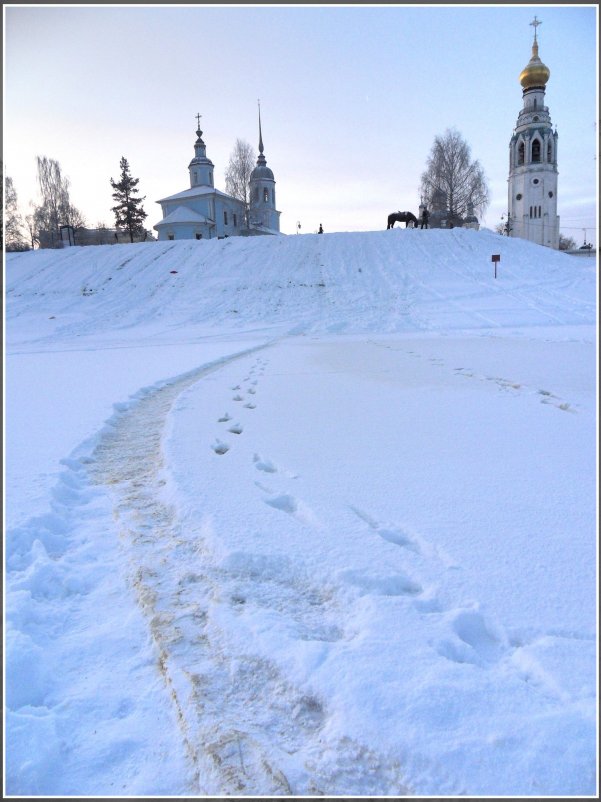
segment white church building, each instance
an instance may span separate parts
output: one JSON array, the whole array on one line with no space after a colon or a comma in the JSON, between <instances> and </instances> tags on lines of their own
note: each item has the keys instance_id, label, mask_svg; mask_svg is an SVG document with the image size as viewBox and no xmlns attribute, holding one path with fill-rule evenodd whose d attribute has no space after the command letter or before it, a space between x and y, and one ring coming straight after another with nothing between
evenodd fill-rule
<instances>
[{"instance_id":1,"label":"white church building","mask_svg":"<svg viewBox=\"0 0 601 802\"><path fill-rule=\"evenodd\" d=\"M280 212L276 210L275 183L273 171L267 166L262 138L261 121L259 115L259 155L249 181L250 198L248 227L245 218L245 209L242 201L214 187L214 165L206 154L206 148L199 125L196 132L197 138L194 147L195 155L188 167L190 187L180 192L157 201L161 206L163 217L153 228L158 232L158 240L201 239L222 238L231 236L276 235L280 233L279 226Z\"/></svg>"},{"instance_id":2,"label":"white church building","mask_svg":"<svg viewBox=\"0 0 601 802\"><path fill-rule=\"evenodd\" d=\"M557 213L557 188L558 184L557 149L558 136L557 131L553 131L548 108L545 104L545 88L550 76L550 69L539 59L536 29L541 23L535 17L532 23L535 32L531 59L520 74L519 79L523 89L523 107L518 116L517 122L509 147L510 158L509 163L508 194L509 235L529 240L538 244L557 249L559 245L559 217Z\"/></svg>"}]
</instances>

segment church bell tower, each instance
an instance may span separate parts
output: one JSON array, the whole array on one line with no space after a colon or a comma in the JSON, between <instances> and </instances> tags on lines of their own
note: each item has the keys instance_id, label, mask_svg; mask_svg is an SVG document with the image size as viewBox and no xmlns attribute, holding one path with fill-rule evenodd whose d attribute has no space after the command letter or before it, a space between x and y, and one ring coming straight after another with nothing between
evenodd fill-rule
<instances>
[{"instance_id":1,"label":"church bell tower","mask_svg":"<svg viewBox=\"0 0 601 802\"><path fill-rule=\"evenodd\" d=\"M250 176L250 206L249 213L251 227L263 228L277 232L281 231L279 222L280 212L276 210L275 183L273 171L267 165L262 138L260 110L259 105L259 154L256 165Z\"/></svg>"},{"instance_id":2,"label":"church bell tower","mask_svg":"<svg viewBox=\"0 0 601 802\"><path fill-rule=\"evenodd\" d=\"M520 74L519 79L523 89L523 108L519 113L516 126L509 145L508 211L510 228L508 235L525 239L538 244L557 249L559 245L559 218L557 214L557 187L558 181L557 158L558 131L553 131L548 108L544 105L545 97L545 88L550 76L550 70L539 58L536 28L542 23L535 17L531 25L535 28L531 59Z\"/></svg>"}]
</instances>

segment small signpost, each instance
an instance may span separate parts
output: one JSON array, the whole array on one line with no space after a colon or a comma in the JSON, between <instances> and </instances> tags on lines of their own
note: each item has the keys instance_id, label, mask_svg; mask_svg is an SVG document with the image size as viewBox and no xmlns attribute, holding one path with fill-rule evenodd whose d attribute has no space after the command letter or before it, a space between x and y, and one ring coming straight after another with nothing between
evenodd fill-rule
<instances>
[{"instance_id":1,"label":"small signpost","mask_svg":"<svg viewBox=\"0 0 601 802\"><path fill-rule=\"evenodd\" d=\"M500 262L500 258L501 260L500 254L493 254L491 258L491 260L494 264L494 274L495 280L497 277L497 263Z\"/></svg>"}]
</instances>

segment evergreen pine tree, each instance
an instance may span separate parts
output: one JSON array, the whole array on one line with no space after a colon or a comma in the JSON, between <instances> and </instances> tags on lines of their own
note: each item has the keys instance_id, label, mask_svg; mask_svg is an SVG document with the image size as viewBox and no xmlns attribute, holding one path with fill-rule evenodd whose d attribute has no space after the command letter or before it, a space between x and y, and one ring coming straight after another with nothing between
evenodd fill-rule
<instances>
[{"instance_id":1,"label":"evergreen pine tree","mask_svg":"<svg viewBox=\"0 0 601 802\"><path fill-rule=\"evenodd\" d=\"M119 182L114 182L111 177L110 182L114 190L112 197L118 204L111 208L115 215L116 227L129 230L130 242L134 242L134 235L139 235L144 231L143 222L147 215L141 205L146 196L139 198L134 196L140 191L136 188L140 179L131 177L129 163L123 156L120 161L121 176Z\"/></svg>"}]
</instances>

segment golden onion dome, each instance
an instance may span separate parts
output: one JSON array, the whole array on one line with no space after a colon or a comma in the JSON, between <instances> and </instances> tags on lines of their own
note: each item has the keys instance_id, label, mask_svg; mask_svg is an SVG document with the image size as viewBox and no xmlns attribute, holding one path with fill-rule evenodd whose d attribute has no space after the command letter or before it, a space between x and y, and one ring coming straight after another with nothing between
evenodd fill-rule
<instances>
[{"instance_id":1,"label":"golden onion dome","mask_svg":"<svg viewBox=\"0 0 601 802\"><path fill-rule=\"evenodd\" d=\"M520 72L519 80L524 90L534 87L545 86L550 76L550 70L541 60L538 55L538 44L535 38L532 48L532 56L527 66Z\"/></svg>"}]
</instances>

